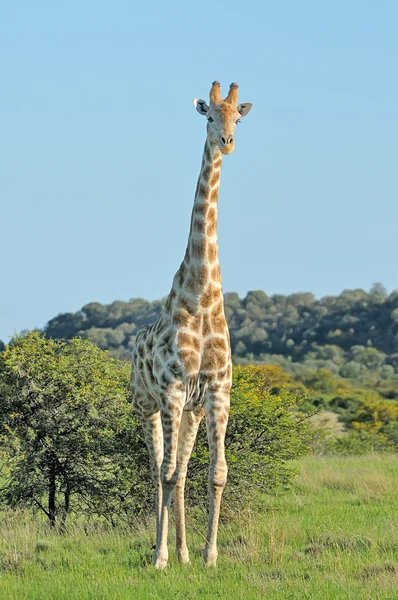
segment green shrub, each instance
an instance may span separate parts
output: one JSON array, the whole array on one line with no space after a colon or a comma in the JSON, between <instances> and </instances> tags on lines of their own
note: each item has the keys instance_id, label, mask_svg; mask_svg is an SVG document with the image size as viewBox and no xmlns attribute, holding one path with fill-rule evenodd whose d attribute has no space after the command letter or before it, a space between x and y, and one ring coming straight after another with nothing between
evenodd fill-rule
<instances>
[{"instance_id":1,"label":"green shrub","mask_svg":"<svg viewBox=\"0 0 398 600\"><path fill-rule=\"evenodd\" d=\"M13 507L23 506L42 510L53 527L59 519L63 526L69 513L103 516L112 521L118 516L127 516L145 507L145 478L147 474L144 443L141 438L137 421L128 403L129 389L129 366L111 358L91 342L76 338L66 342L49 340L37 333L31 333L16 338L3 352L0 359L0 448L4 464L5 483L0 490L0 500Z\"/></svg>"},{"instance_id":2,"label":"green shrub","mask_svg":"<svg viewBox=\"0 0 398 600\"><path fill-rule=\"evenodd\" d=\"M347 433L347 435L331 439L328 444L325 454L348 455L362 455L371 452L386 452L394 450L393 444L386 435L365 429L362 429Z\"/></svg>"},{"instance_id":3,"label":"green shrub","mask_svg":"<svg viewBox=\"0 0 398 600\"><path fill-rule=\"evenodd\" d=\"M309 450L310 428L305 417L297 411L300 402L296 396L289 392L283 390L277 395L271 394L271 382L268 375L267 367L255 366L235 366L233 373L233 385L231 393L231 409L226 438L226 456L229 468L228 481L225 492L225 502L234 507L244 504L257 491L272 493L288 488L297 471L297 467L291 461L307 454ZM204 504L207 494L206 484L209 459L205 427L200 427L197 443L189 465L187 493L191 504Z\"/></svg>"}]
</instances>

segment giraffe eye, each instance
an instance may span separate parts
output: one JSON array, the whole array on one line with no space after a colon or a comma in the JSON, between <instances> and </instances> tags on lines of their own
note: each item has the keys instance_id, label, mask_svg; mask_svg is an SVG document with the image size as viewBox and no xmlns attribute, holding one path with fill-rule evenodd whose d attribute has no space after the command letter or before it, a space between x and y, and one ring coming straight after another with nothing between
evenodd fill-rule
<instances>
[{"instance_id":1,"label":"giraffe eye","mask_svg":"<svg viewBox=\"0 0 398 600\"><path fill-rule=\"evenodd\" d=\"M212 117L208 117L207 121L208 119L208 122L213 122L214 119Z\"/></svg>"},{"instance_id":2,"label":"giraffe eye","mask_svg":"<svg viewBox=\"0 0 398 600\"><path fill-rule=\"evenodd\" d=\"M239 124L241 121L239 118L236 122L236 124Z\"/></svg>"}]
</instances>

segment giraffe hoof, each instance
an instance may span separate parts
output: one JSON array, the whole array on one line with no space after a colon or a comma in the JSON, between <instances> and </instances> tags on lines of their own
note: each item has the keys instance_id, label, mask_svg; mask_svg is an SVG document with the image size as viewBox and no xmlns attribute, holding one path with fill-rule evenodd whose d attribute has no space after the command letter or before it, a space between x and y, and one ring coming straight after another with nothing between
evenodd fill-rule
<instances>
[{"instance_id":1,"label":"giraffe hoof","mask_svg":"<svg viewBox=\"0 0 398 600\"><path fill-rule=\"evenodd\" d=\"M168 561L168 557L166 556L162 556L158 555L155 551L154 564L155 568L160 570L164 569L167 565Z\"/></svg>"},{"instance_id":2,"label":"giraffe hoof","mask_svg":"<svg viewBox=\"0 0 398 600\"><path fill-rule=\"evenodd\" d=\"M216 565L218 554L217 550L213 550L206 548L205 548L203 552L203 556L204 562L206 567L215 567Z\"/></svg>"},{"instance_id":3,"label":"giraffe hoof","mask_svg":"<svg viewBox=\"0 0 398 600\"><path fill-rule=\"evenodd\" d=\"M179 549L177 552L178 562L181 564L187 564L190 562L188 549L187 548L185 549Z\"/></svg>"}]
</instances>

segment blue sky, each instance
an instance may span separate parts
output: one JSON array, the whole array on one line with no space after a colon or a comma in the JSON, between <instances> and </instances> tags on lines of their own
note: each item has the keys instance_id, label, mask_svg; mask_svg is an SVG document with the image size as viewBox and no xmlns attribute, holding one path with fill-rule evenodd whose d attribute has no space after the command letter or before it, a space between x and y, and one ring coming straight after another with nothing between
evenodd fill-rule
<instances>
[{"instance_id":1,"label":"blue sky","mask_svg":"<svg viewBox=\"0 0 398 600\"><path fill-rule=\"evenodd\" d=\"M220 258L225 292L264 289L268 294L310 291L321 296L381 281L390 291L397 287L398 180L397 175L398 105L398 4L394 1L271 1L198 3L172 2L91 1L37 2L2 3L0 22L1 110L0 169L1 286L0 293L0 339L7 341L12 332L41 325L60 312L76 311L87 302L144 297L152 300L166 295L185 249L191 209L205 135L205 121L193 109L192 97L208 97L211 80L219 79L225 91L232 80L240 83L240 100L253 102L254 108L237 130L235 154L224 159L220 196L219 228Z\"/></svg>"}]
</instances>

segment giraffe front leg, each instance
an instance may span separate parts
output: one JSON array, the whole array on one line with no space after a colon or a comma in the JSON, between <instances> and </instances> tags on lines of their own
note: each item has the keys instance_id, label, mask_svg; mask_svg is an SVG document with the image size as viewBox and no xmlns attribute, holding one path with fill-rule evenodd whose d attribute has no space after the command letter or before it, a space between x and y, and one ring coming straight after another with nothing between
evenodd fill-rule
<instances>
[{"instance_id":1,"label":"giraffe front leg","mask_svg":"<svg viewBox=\"0 0 398 600\"><path fill-rule=\"evenodd\" d=\"M174 502L176 525L176 545L178 561L182 564L189 563L189 554L186 542L185 523L184 490L188 464L196 437L199 425L204 414L202 409L200 413L196 414L192 411L183 411L178 440L177 461L178 477L174 493Z\"/></svg>"},{"instance_id":2,"label":"giraffe front leg","mask_svg":"<svg viewBox=\"0 0 398 600\"><path fill-rule=\"evenodd\" d=\"M203 555L206 566L215 566L218 557L217 540L218 526L222 494L227 480L227 466L225 456L225 437L229 411L229 393L220 393L210 395L205 405L206 424L210 454L209 481L209 516L207 537Z\"/></svg>"},{"instance_id":3,"label":"giraffe front leg","mask_svg":"<svg viewBox=\"0 0 398 600\"><path fill-rule=\"evenodd\" d=\"M163 460L161 468L162 502L160 512L159 533L155 552L154 563L156 568L162 569L166 567L168 560L168 527L171 501L176 482L178 477L177 466L177 455L178 437L181 419L183 403L183 396L175 398L168 398L161 409L161 414L163 433Z\"/></svg>"}]
</instances>

